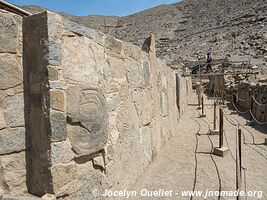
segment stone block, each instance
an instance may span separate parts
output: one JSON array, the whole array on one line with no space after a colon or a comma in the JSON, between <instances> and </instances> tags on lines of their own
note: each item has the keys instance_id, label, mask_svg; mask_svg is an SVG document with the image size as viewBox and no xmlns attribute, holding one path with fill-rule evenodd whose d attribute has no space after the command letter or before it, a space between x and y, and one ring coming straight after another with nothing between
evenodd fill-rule
<instances>
[{"instance_id":1,"label":"stone block","mask_svg":"<svg viewBox=\"0 0 267 200\"><path fill-rule=\"evenodd\" d=\"M228 155L229 153L229 148L228 147L224 147L220 148L219 147L215 147L213 151L213 154L218 155L216 156L224 157Z\"/></svg>"},{"instance_id":2,"label":"stone block","mask_svg":"<svg viewBox=\"0 0 267 200\"><path fill-rule=\"evenodd\" d=\"M1 131L0 132L0 155L7 154L15 152L19 152L23 150L25 150L25 128L20 127L20 128L5 129Z\"/></svg>"},{"instance_id":3,"label":"stone block","mask_svg":"<svg viewBox=\"0 0 267 200\"><path fill-rule=\"evenodd\" d=\"M22 67L18 62L16 58L16 55L10 54L0 54L0 77L0 91L2 88L2 90L17 86L17 85L22 84L23 76Z\"/></svg>"},{"instance_id":4,"label":"stone block","mask_svg":"<svg viewBox=\"0 0 267 200\"><path fill-rule=\"evenodd\" d=\"M3 52L16 53L18 44L18 28L16 24L14 19L10 13L6 13L0 12L0 52ZM1 64L0 65L2 68ZM0 77L2 77L1 75Z\"/></svg>"},{"instance_id":5,"label":"stone block","mask_svg":"<svg viewBox=\"0 0 267 200\"><path fill-rule=\"evenodd\" d=\"M141 70L141 68L140 63L132 59L128 59L127 61L126 59L127 71L127 78L129 86L129 87L134 88L136 88L144 85L144 77L143 70Z\"/></svg>"},{"instance_id":6,"label":"stone block","mask_svg":"<svg viewBox=\"0 0 267 200\"><path fill-rule=\"evenodd\" d=\"M62 58L61 45L55 41L51 40L45 40L43 46L44 44L43 55L43 59L46 59L48 63L48 64L56 66L61 65Z\"/></svg>"},{"instance_id":7,"label":"stone block","mask_svg":"<svg viewBox=\"0 0 267 200\"><path fill-rule=\"evenodd\" d=\"M141 105L141 115L142 123L145 127L147 125L151 122L152 114L152 100L151 95L147 92L143 92L142 96Z\"/></svg>"},{"instance_id":8,"label":"stone block","mask_svg":"<svg viewBox=\"0 0 267 200\"><path fill-rule=\"evenodd\" d=\"M7 195L2 195L4 196L0 196L0 200L42 200L41 198L27 195L21 196Z\"/></svg>"},{"instance_id":9,"label":"stone block","mask_svg":"<svg viewBox=\"0 0 267 200\"><path fill-rule=\"evenodd\" d=\"M167 116L168 114L168 101L167 96L163 91L161 94L161 112L163 117Z\"/></svg>"},{"instance_id":10,"label":"stone block","mask_svg":"<svg viewBox=\"0 0 267 200\"><path fill-rule=\"evenodd\" d=\"M7 96L7 95L5 91L1 90L0 91L0 104L1 106L3 101Z\"/></svg>"},{"instance_id":11,"label":"stone block","mask_svg":"<svg viewBox=\"0 0 267 200\"><path fill-rule=\"evenodd\" d=\"M265 138L265 145L267 145L267 138Z\"/></svg>"},{"instance_id":12,"label":"stone block","mask_svg":"<svg viewBox=\"0 0 267 200\"><path fill-rule=\"evenodd\" d=\"M65 140L67 136L67 123L65 114L63 112L51 111L50 114L50 123L51 131L49 134L50 140L53 142L57 142Z\"/></svg>"},{"instance_id":13,"label":"stone block","mask_svg":"<svg viewBox=\"0 0 267 200\"><path fill-rule=\"evenodd\" d=\"M65 89L65 88L64 84L60 81L49 81L49 85L51 89Z\"/></svg>"},{"instance_id":14,"label":"stone block","mask_svg":"<svg viewBox=\"0 0 267 200\"><path fill-rule=\"evenodd\" d=\"M48 67L48 76L50 81L55 81L59 80L59 73L57 68L52 66L48 66L47 69Z\"/></svg>"},{"instance_id":15,"label":"stone block","mask_svg":"<svg viewBox=\"0 0 267 200\"><path fill-rule=\"evenodd\" d=\"M10 193L15 195L20 194L26 193L27 192L26 181L26 169L25 152L20 152L22 153L18 153L9 155L0 156L0 168L2 168L3 175L4 181L6 184Z\"/></svg>"},{"instance_id":16,"label":"stone block","mask_svg":"<svg viewBox=\"0 0 267 200\"><path fill-rule=\"evenodd\" d=\"M116 58L110 57L108 57L109 67L109 71L112 78L117 79L121 79L126 77L126 65L124 61Z\"/></svg>"},{"instance_id":17,"label":"stone block","mask_svg":"<svg viewBox=\"0 0 267 200\"><path fill-rule=\"evenodd\" d=\"M87 27L82 26L74 22L67 19L63 18L63 28L67 30L71 31L79 35L82 35L89 38L94 39L95 37L95 32L94 30Z\"/></svg>"},{"instance_id":18,"label":"stone block","mask_svg":"<svg viewBox=\"0 0 267 200\"><path fill-rule=\"evenodd\" d=\"M95 41L102 46L104 46L104 40L105 34L99 31L94 30L96 31L94 32L95 34Z\"/></svg>"},{"instance_id":19,"label":"stone block","mask_svg":"<svg viewBox=\"0 0 267 200\"><path fill-rule=\"evenodd\" d=\"M51 173L52 177L53 187L55 194L58 194L62 190L64 186L76 179L77 173L77 165L74 163L69 163L71 164L66 164L64 165L60 164L52 166L51 169Z\"/></svg>"},{"instance_id":20,"label":"stone block","mask_svg":"<svg viewBox=\"0 0 267 200\"><path fill-rule=\"evenodd\" d=\"M55 110L62 111L64 112L66 109L65 96L65 92L61 90L50 90L50 100L51 108Z\"/></svg>"},{"instance_id":21,"label":"stone block","mask_svg":"<svg viewBox=\"0 0 267 200\"><path fill-rule=\"evenodd\" d=\"M7 127L7 125L4 117L4 113L2 109L1 108L0 106L0 130L6 127Z\"/></svg>"},{"instance_id":22,"label":"stone block","mask_svg":"<svg viewBox=\"0 0 267 200\"><path fill-rule=\"evenodd\" d=\"M23 94L17 94L19 95L11 96L7 97L3 102L4 115L6 120L7 124L12 127L22 126L25 124L24 119L24 99Z\"/></svg>"},{"instance_id":23,"label":"stone block","mask_svg":"<svg viewBox=\"0 0 267 200\"><path fill-rule=\"evenodd\" d=\"M75 192L73 193L73 197L71 194L70 197L72 199L80 199L93 200L102 199L104 198L100 196L96 197L92 195L92 190L97 189L101 195L102 194L104 193L106 188L107 188L106 181L107 181L106 177L103 172L99 170L95 170L90 162L88 162L85 164L79 165L77 169L78 173L76 180L77 180L75 187Z\"/></svg>"},{"instance_id":24,"label":"stone block","mask_svg":"<svg viewBox=\"0 0 267 200\"><path fill-rule=\"evenodd\" d=\"M57 200L56 196L54 195L48 194L46 194L40 198L43 200Z\"/></svg>"},{"instance_id":25,"label":"stone block","mask_svg":"<svg viewBox=\"0 0 267 200\"><path fill-rule=\"evenodd\" d=\"M168 88L167 77L163 75L160 76L160 77L162 89L162 91L166 93Z\"/></svg>"},{"instance_id":26,"label":"stone block","mask_svg":"<svg viewBox=\"0 0 267 200\"><path fill-rule=\"evenodd\" d=\"M118 40L111 36L107 35L105 39L105 47L113 51L118 54L120 54L122 50L122 41Z\"/></svg>"},{"instance_id":27,"label":"stone block","mask_svg":"<svg viewBox=\"0 0 267 200\"><path fill-rule=\"evenodd\" d=\"M116 110L117 106L118 108L119 103L115 98L111 98L107 103L108 107L108 112L112 112L112 111Z\"/></svg>"},{"instance_id":28,"label":"stone block","mask_svg":"<svg viewBox=\"0 0 267 200\"><path fill-rule=\"evenodd\" d=\"M136 46L131 43L127 42L123 42L123 47L124 55L132 58L139 62L141 61L141 50L140 48Z\"/></svg>"},{"instance_id":29,"label":"stone block","mask_svg":"<svg viewBox=\"0 0 267 200\"><path fill-rule=\"evenodd\" d=\"M149 127L144 127L142 130L142 141L145 155L148 162L151 162L152 160L152 136L151 131Z\"/></svg>"},{"instance_id":30,"label":"stone block","mask_svg":"<svg viewBox=\"0 0 267 200\"><path fill-rule=\"evenodd\" d=\"M63 60L63 75L65 79L67 79L78 82L79 83L85 83L92 86L98 86L100 81L99 66L95 55L93 49L88 47L92 46L93 41L83 37L76 38L78 39L68 38L64 39L63 50L62 54ZM104 55L104 53L101 54Z\"/></svg>"},{"instance_id":31,"label":"stone block","mask_svg":"<svg viewBox=\"0 0 267 200\"><path fill-rule=\"evenodd\" d=\"M74 159L75 155L71 148L72 148L70 141L67 139L66 141L60 142L55 142L51 144L51 164L53 165L61 163L67 163Z\"/></svg>"},{"instance_id":32,"label":"stone block","mask_svg":"<svg viewBox=\"0 0 267 200\"><path fill-rule=\"evenodd\" d=\"M70 88L69 88L67 96L68 106L67 105L68 119L68 123L72 126L68 126L68 135L71 141L74 150L76 154L83 155L90 154L103 149L107 141L108 114L107 106L106 101L102 93L97 89L85 86L75 86ZM76 92L73 91L76 90Z\"/></svg>"},{"instance_id":33,"label":"stone block","mask_svg":"<svg viewBox=\"0 0 267 200\"><path fill-rule=\"evenodd\" d=\"M116 126L120 134L119 133L120 140L124 140L122 139L127 138L130 132L131 127L130 125L131 115L130 117L129 106L126 104L128 103L121 103L118 109L117 113L116 122Z\"/></svg>"},{"instance_id":34,"label":"stone block","mask_svg":"<svg viewBox=\"0 0 267 200\"><path fill-rule=\"evenodd\" d=\"M150 69L150 65L148 61L144 61L143 64L144 77L144 81L145 87L148 87L150 85L151 79L150 81L151 74Z\"/></svg>"}]
</instances>

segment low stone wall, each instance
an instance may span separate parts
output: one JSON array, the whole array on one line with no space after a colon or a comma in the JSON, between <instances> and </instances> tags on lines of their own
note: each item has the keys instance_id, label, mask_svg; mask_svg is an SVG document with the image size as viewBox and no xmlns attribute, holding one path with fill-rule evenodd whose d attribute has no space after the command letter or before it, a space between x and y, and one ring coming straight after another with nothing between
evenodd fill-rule
<instances>
[{"instance_id":1,"label":"low stone wall","mask_svg":"<svg viewBox=\"0 0 267 200\"><path fill-rule=\"evenodd\" d=\"M252 109L253 114L259 122L267 122L267 84L260 83L256 84L248 83L240 83L237 90L237 94L240 99L237 103L245 109L246 110L253 108ZM252 95L256 99L252 101L251 99ZM251 106L251 100L252 104ZM254 101L256 100L257 102Z\"/></svg>"},{"instance_id":2,"label":"low stone wall","mask_svg":"<svg viewBox=\"0 0 267 200\"><path fill-rule=\"evenodd\" d=\"M176 78L175 73L162 62L156 59L155 44L155 39L152 35L147 41L148 53L129 43L123 42L100 32L89 29L49 12L39 14L28 17L23 22L24 46L24 66L26 71L25 90L27 98L26 107L31 148L29 154L28 188L30 193L41 196L48 192L64 199L97 199L92 194L92 190L98 189L101 194L106 189L126 189L131 187L167 141L175 132L178 118L186 111L187 98L183 97L189 92L191 81L181 77ZM177 85L180 92L176 94Z\"/></svg>"},{"instance_id":3,"label":"low stone wall","mask_svg":"<svg viewBox=\"0 0 267 200\"><path fill-rule=\"evenodd\" d=\"M22 194L27 192L26 181L26 167L25 156L26 142L24 112L23 76L22 57L22 18L19 16L0 9L0 196L5 193L16 194Z\"/></svg>"}]
</instances>

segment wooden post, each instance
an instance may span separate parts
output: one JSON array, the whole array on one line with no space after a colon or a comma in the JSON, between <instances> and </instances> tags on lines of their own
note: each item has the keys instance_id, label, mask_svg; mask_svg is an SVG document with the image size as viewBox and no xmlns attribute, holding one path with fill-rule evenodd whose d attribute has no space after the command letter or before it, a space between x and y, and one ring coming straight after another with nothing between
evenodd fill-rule
<instances>
[{"instance_id":1,"label":"wooden post","mask_svg":"<svg viewBox=\"0 0 267 200\"><path fill-rule=\"evenodd\" d=\"M251 96L250 105L251 115L250 120L253 121L253 116L252 118L253 110L253 103L254 99L253 101L253 96L251 92Z\"/></svg>"},{"instance_id":2,"label":"wooden post","mask_svg":"<svg viewBox=\"0 0 267 200\"><path fill-rule=\"evenodd\" d=\"M221 107L220 109L220 116L219 131L219 147L222 148L223 146L223 111Z\"/></svg>"},{"instance_id":3,"label":"wooden post","mask_svg":"<svg viewBox=\"0 0 267 200\"><path fill-rule=\"evenodd\" d=\"M242 168L241 159L241 130L237 124L237 138L236 142L237 140L236 153L236 191L239 191L241 187L241 166ZM240 196L238 196L240 195L236 196L236 200L240 200Z\"/></svg>"},{"instance_id":4,"label":"wooden post","mask_svg":"<svg viewBox=\"0 0 267 200\"><path fill-rule=\"evenodd\" d=\"M239 165L240 169L238 170L240 170L240 174L241 174L242 162L241 158L242 142L241 144L242 141L241 130L242 129L238 128L238 142L239 146L238 144L239 150Z\"/></svg>"},{"instance_id":5,"label":"wooden post","mask_svg":"<svg viewBox=\"0 0 267 200\"><path fill-rule=\"evenodd\" d=\"M216 112L216 101L214 101L214 123L213 130L216 130L216 117L217 119Z\"/></svg>"},{"instance_id":6,"label":"wooden post","mask_svg":"<svg viewBox=\"0 0 267 200\"><path fill-rule=\"evenodd\" d=\"M224 94L223 89L222 92L222 105L225 105Z\"/></svg>"},{"instance_id":7,"label":"wooden post","mask_svg":"<svg viewBox=\"0 0 267 200\"><path fill-rule=\"evenodd\" d=\"M202 115L204 115L204 100L203 95L201 99L202 107Z\"/></svg>"}]
</instances>

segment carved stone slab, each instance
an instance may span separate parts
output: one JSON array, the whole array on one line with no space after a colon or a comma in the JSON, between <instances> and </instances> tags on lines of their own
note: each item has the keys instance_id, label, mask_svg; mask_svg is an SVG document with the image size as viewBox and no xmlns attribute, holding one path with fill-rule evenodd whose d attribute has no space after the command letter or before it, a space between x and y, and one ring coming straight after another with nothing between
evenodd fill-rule
<instances>
[{"instance_id":1,"label":"carved stone slab","mask_svg":"<svg viewBox=\"0 0 267 200\"><path fill-rule=\"evenodd\" d=\"M95 88L91 88L84 86L74 86L68 89L67 98L68 124L68 136L72 144L72 150L79 155L86 155L97 152L102 149L105 145L107 141L108 109L107 111L106 101L103 95L99 90Z\"/></svg>"}]
</instances>

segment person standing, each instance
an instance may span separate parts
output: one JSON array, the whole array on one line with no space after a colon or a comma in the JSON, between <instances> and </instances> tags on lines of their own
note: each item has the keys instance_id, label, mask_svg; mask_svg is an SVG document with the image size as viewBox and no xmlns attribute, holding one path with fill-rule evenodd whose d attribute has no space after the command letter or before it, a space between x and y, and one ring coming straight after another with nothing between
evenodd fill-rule
<instances>
[{"instance_id":1,"label":"person standing","mask_svg":"<svg viewBox=\"0 0 267 200\"><path fill-rule=\"evenodd\" d=\"M212 60L212 55L210 51L207 53L207 72L210 71L212 71L212 68L211 63L213 59Z\"/></svg>"}]
</instances>

